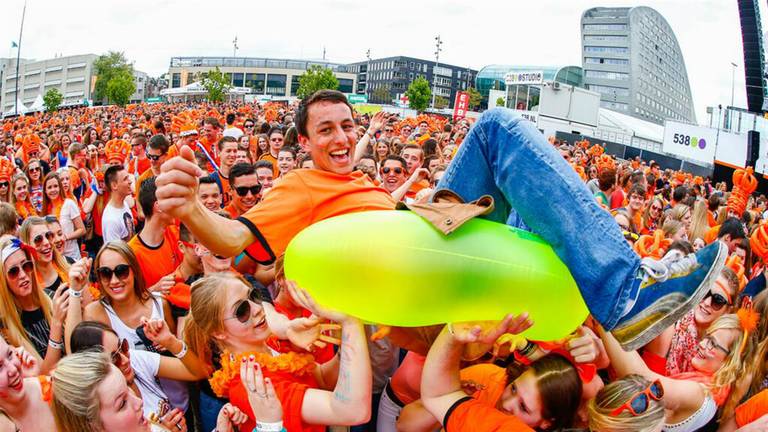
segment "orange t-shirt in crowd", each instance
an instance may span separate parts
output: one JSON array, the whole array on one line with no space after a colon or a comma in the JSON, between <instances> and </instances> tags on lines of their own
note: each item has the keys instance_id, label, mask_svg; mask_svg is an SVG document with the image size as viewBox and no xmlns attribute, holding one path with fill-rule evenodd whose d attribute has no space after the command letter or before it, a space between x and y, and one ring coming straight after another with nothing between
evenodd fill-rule
<instances>
[{"instance_id":1,"label":"orange t-shirt in crowd","mask_svg":"<svg viewBox=\"0 0 768 432\"><path fill-rule=\"evenodd\" d=\"M440 420L446 432L463 431L486 432L531 432L535 431L515 416L502 413L493 406L470 397L459 399L446 413L445 418Z\"/></svg>"},{"instance_id":2,"label":"orange t-shirt in crowd","mask_svg":"<svg viewBox=\"0 0 768 432\"><path fill-rule=\"evenodd\" d=\"M128 162L128 172L133 175L140 175L142 174L151 168L151 162L148 158L140 159L135 157Z\"/></svg>"},{"instance_id":3,"label":"orange t-shirt in crowd","mask_svg":"<svg viewBox=\"0 0 768 432\"><path fill-rule=\"evenodd\" d=\"M236 219L241 215L236 207L234 202L231 202L222 209L227 212L230 216L232 219Z\"/></svg>"},{"instance_id":4,"label":"orange t-shirt in crowd","mask_svg":"<svg viewBox=\"0 0 768 432\"><path fill-rule=\"evenodd\" d=\"M475 392L471 397L490 406L495 407L498 401L501 397L507 383L507 377L506 370L493 364L478 364L466 368L460 371L460 377L461 381L471 381L479 385L482 389Z\"/></svg>"},{"instance_id":5,"label":"orange t-shirt in crowd","mask_svg":"<svg viewBox=\"0 0 768 432\"><path fill-rule=\"evenodd\" d=\"M735 413L735 419L738 427L742 427L753 422L768 413L768 388L758 393L736 408Z\"/></svg>"},{"instance_id":6,"label":"orange t-shirt in crowd","mask_svg":"<svg viewBox=\"0 0 768 432\"><path fill-rule=\"evenodd\" d=\"M419 181L415 182L407 192L405 196L412 199L423 189L431 187L428 180L424 179L420 179Z\"/></svg>"},{"instance_id":7,"label":"orange t-shirt in crowd","mask_svg":"<svg viewBox=\"0 0 768 432\"><path fill-rule=\"evenodd\" d=\"M381 210L394 210L396 203L387 191L374 185L365 174L359 171L344 175L316 169L296 169L286 174L270 191L262 200L237 220L245 224L257 240L244 250L250 258L259 263L268 264L284 252L291 239L303 229L319 221L344 214L366 211Z\"/></svg>"},{"instance_id":8,"label":"orange t-shirt in crowd","mask_svg":"<svg viewBox=\"0 0 768 432\"><path fill-rule=\"evenodd\" d=\"M717 225L717 221L716 219L713 211L708 210L707 213L707 218L709 227L713 227Z\"/></svg>"},{"instance_id":9,"label":"orange t-shirt in crowd","mask_svg":"<svg viewBox=\"0 0 768 432\"><path fill-rule=\"evenodd\" d=\"M138 234L129 240L128 245L135 254L145 280L146 287L150 287L157 283L161 278L174 273L184 257L178 248L179 234L178 227L171 225L165 231L162 243L156 247L150 247L144 243Z\"/></svg>"},{"instance_id":10,"label":"orange t-shirt in crowd","mask_svg":"<svg viewBox=\"0 0 768 432\"><path fill-rule=\"evenodd\" d=\"M262 155L259 159L260 160L264 160L268 161L272 164L273 170L273 175L275 179L279 176L279 170L277 164L277 159L271 155L272 154L268 151Z\"/></svg>"}]
</instances>

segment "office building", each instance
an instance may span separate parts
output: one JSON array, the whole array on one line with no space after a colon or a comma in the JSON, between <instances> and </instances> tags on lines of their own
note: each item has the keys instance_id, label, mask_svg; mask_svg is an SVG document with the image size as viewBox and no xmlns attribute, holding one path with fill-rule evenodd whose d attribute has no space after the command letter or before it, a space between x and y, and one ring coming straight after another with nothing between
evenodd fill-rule
<instances>
[{"instance_id":1,"label":"office building","mask_svg":"<svg viewBox=\"0 0 768 432\"><path fill-rule=\"evenodd\" d=\"M367 94L369 101L375 103L392 103L399 95L404 94L411 82L419 76L424 76L429 82L434 94L447 100L448 106L452 108L456 93L465 90L473 85L477 71L467 67L438 63L434 61L402 56L396 56L353 63L349 65L357 74L357 84L356 94Z\"/></svg>"},{"instance_id":2,"label":"office building","mask_svg":"<svg viewBox=\"0 0 768 432\"><path fill-rule=\"evenodd\" d=\"M662 125L666 119L695 123L696 119L689 81L682 52L672 29L662 15L648 7L617 8L607 7L596 7L584 12L581 19L582 66L584 70L584 83L587 89L600 93L602 107Z\"/></svg>"}]
</instances>

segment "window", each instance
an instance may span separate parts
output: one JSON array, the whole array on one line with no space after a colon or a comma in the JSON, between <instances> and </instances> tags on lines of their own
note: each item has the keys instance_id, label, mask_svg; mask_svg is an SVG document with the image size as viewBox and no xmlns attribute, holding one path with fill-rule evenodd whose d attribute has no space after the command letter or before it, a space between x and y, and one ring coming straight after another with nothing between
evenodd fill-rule
<instances>
[{"instance_id":1,"label":"window","mask_svg":"<svg viewBox=\"0 0 768 432\"><path fill-rule=\"evenodd\" d=\"M194 75L192 72L188 72L186 76L186 85L193 83L194 79Z\"/></svg>"},{"instance_id":2,"label":"window","mask_svg":"<svg viewBox=\"0 0 768 432\"><path fill-rule=\"evenodd\" d=\"M599 53L622 54L629 54L629 49L625 47L613 47L591 46L585 46L584 51L588 53Z\"/></svg>"},{"instance_id":3,"label":"window","mask_svg":"<svg viewBox=\"0 0 768 432\"><path fill-rule=\"evenodd\" d=\"M627 73L613 72L601 71L585 70L585 77L590 78L602 79L617 80L625 80L629 78L629 74Z\"/></svg>"},{"instance_id":4,"label":"window","mask_svg":"<svg viewBox=\"0 0 768 432\"><path fill-rule=\"evenodd\" d=\"M584 42L612 42L625 43L629 40L627 36L600 35L584 35Z\"/></svg>"},{"instance_id":5,"label":"window","mask_svg":"<svg viewBox=\"0 0 768 432\"><path fill-rule=\"evenodd\" d=\"M603 86L599 85L589 84L588 89L602 94L616 96L629 96L629 90L630 89L626 88L607 86ZM639 93L638 98L639 100Z\"/></svg>"},{"instance_id":6,"label":"window","mask_svg":"<svg viewBox=\"0 0 768 432\"><path fill-rule=\"evenodd\" d=\"M299 81L300 77L299 75L293 75L291 81L291 96L296 96L300 83Z\"/></svg>"},{"instance_id":7,"label":"window","mask_svg":"<svg viewBox=\"0 0 768 432\"><path fill-rule=\"evenodd\" d=\"M627 30L627 24L584 24L584 30L587 31L599 30L618 31Z\"/></svg>"},{"instance_id":8,"label":"window","mask_svg":"<svg viewBox=\"0 0 768 432\"><path fill-rule=\"evenodd\" d=\"M585 64L599 64L622 65L628 65L630 60L626 59L615 59L609 58L589 57L585 57Z\"/></svg>"},{"instance_id":9,"label":"window","mask_svg":"<svg viewBox=\"0 0 768 432\"><path fill-rule=\"evenodd\" d=\"M433 68L433 74L436 75L440 75L450 77L452 76L452 71L451 69L439 66L437 66Z\"/></svg>"},{"instance_id":10,"label":"window","mask_svg":"<svg viewBox=\"0 0 768 432\"><path fill-rule=\"evenodd\" d=\"M350 79L338 78L339 86L338 90L343 93L352 93L353 85L353 81L354 80Z\"/></svg>"},{"instance_id":11,"label":"window","mask_svg":"<svg viewBox=\"0 0 768 432\"><path fill-rule=\"evenodd\" d=\"M181 73L173 73L172 75L171 86L172 88L176 88L181 87Z\"/></svg>"},{"instance_id":12,"label":"window","mask_svg":"<svg viewBox=\"0 0 768 432\"><path fill-rule=\"evenodd\" d=\"M414 68L414 62L409 62L409 67L412 71Z\"/></svg>"},{"instance_id":13,"label":"window","mask_svg":"<svg viewBox=\"0 0 768 432\"><path fill-rule=\"evenodd\" d=\"M238 87L243 87L244 83L244 73L234 73L233 76L233 86Z\"/></svg>"},{"instance_id":14,"label":"window","mask_svg":"<svg viewBox=\"0 0 768 432\"><path fill-rule=\"evenodd\" d=\"M268 95L279 96L284 96L287 78L286 75L278 74L267 74L267 88L266 92Z\"/></svg>"}]
</instances>

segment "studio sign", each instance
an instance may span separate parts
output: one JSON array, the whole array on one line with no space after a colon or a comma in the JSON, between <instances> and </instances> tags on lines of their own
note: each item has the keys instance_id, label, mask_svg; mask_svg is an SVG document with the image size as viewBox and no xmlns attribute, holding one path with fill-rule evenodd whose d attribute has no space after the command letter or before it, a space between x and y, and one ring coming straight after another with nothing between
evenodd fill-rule
<instances>
[{"instance_id":1,"label":"studio sign","mask_svg":"<svg viewBox=\"0 0 768 432\"><path fill-rule=\"evenodd\" d=\"M705 139L680 133L673 134L673 143L685 146L696 147L702 150L706 148L707 143Z\"/></svg>"}]
</instances>

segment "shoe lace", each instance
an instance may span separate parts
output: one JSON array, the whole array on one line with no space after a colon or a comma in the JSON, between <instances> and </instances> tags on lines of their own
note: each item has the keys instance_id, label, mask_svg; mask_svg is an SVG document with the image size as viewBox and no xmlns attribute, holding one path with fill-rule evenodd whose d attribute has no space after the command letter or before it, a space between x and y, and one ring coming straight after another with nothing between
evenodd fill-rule
<instances>
[{"instance_id":1,"label":"shoe lace","mask_svg":"<svg viewBox=\"0 0 768 432\"><path fill-rule=\"evenodd\" d=\"M695 254L684 255L680 250L672 250L659 260L655 260L647 257L642 259L640 268L643 272L643 279L646 281L651 278L658 282L663 282L674 275L683 274L690 272L692 268L696 266L697 262Z\"/></svg>"}]
</instances>

